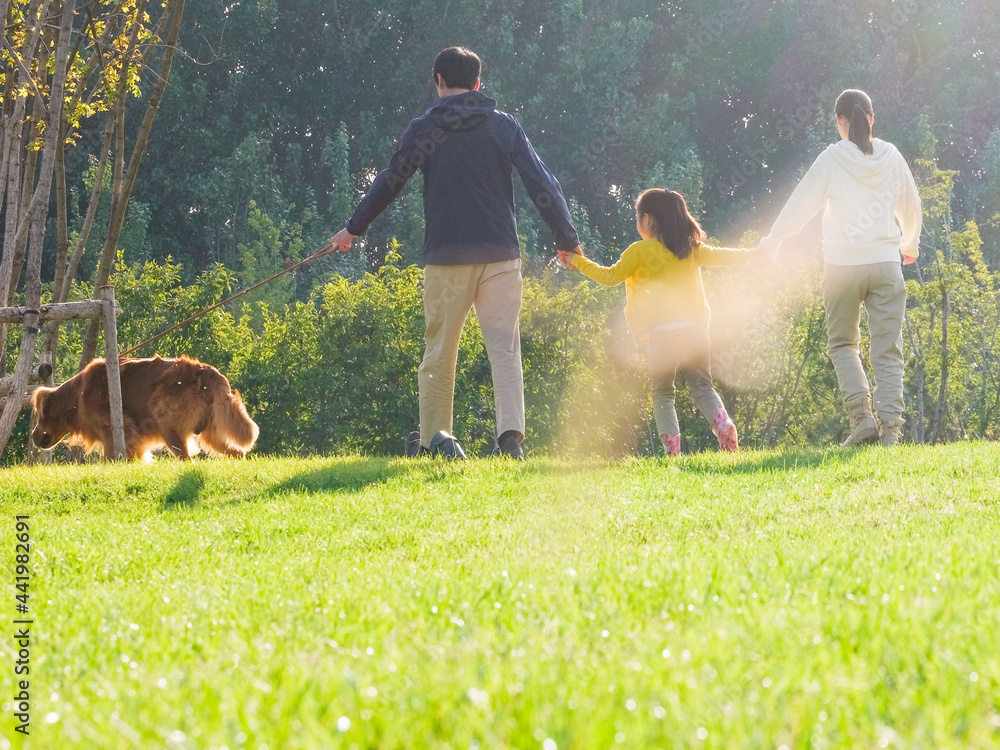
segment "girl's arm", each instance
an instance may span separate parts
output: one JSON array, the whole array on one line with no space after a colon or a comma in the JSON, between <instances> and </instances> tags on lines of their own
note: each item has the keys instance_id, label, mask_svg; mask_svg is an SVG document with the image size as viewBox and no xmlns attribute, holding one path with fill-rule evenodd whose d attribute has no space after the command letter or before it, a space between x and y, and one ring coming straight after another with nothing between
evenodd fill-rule
<instances>
[{"instance_id":1,"label":"girl's arm","mask_svg":"<svg viewBox=\"0 0 1000 750\"><path fill-rule=\"evenodd\" d=\"M747 263L752 260L754 251L750 249L728 248L716 247L700 243L694 250L699 265L706 266L733 266Z\"/></svg>"},{"instance_id":2,"label":"girl's arm","mask_svg":"<svg viewBox=\"0 0 1000 750\"><path fill-rule=\"evenodd\" d=\"M608 286L616 286L635 274L638 266L638 242L627 249L613 266L609 267L602 266L584 257L582 253L572 257L572 264L585 275L598 283Z\"/></svg>"}]
</instances>

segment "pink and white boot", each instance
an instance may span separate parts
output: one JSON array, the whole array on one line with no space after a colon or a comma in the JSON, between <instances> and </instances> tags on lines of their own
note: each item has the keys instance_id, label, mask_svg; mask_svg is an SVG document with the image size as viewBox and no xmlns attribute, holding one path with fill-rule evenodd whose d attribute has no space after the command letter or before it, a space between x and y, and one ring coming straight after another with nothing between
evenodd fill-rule
<instances>
[{"instance_id":1,"label":"pink and white boot","mask_svg":"<svg viewBox=\"0 0 1000 750\"><path fill-rule=\"evenodd\" d=\"M681 450L681 438L680 434L664 434L660 436L661 441L668 456L675 456L680 454Z\"/></svg>"},{"instance_id":2,"label":"pink and white boot","mask_svg":"<svg viewBox=\"0 0 1000 750\"><path fill-rule=\"evenodd\" d=\"M739 448L737 432L737 428L723 407L712 414L710 421L711 426L719 442L720 451L734 452L738 452Z\"/></svg>"}]
</instances>

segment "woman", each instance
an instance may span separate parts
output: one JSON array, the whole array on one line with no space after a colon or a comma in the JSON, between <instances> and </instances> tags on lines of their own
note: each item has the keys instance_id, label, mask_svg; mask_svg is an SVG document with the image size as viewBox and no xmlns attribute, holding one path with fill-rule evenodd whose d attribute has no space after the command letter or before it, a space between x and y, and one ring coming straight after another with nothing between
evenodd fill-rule
<instances>
[{"instance_id":1,"label":"woman","mask_svg":"<svg viewBox=\"0 0 1000 750\"><path fill-rule=\"evenodd\" d=\"M818 210L823 209L823 294L830 356L851 422L851 432L843 446L876 443L892 446L898 443L904 421L902 327L907 299L901 266L917 261L922 211L914 179L902 155L892 144L872 137L874 114L871 99L861 90L848 89L837 98L835 109L840 140L820 155L792 193L767 237L761 241L761 249L775 253L781 242L799 232ZM871 340L870 358L875 377L874 402L882 430L873 416L869 385L860 356L860 310L863 305L867 313Z\"/></svg>"}]
</instances>

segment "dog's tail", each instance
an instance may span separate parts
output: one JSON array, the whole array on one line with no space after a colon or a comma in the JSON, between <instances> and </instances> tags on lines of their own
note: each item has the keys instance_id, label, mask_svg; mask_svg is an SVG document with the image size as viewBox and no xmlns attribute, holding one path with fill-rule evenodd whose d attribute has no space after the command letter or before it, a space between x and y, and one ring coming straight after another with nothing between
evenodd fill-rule
<instances>
[{"instance_id":1,"label":"dog's tail","mask_svg":"<svg viewBox=\"0 0 1000 750\"><path fill-rule=\"evenodd\" d=\"M249 416L238 391L231 391L229 381L213 367L205 366L200 374L202 387L209 395L209 412L207 418L207 423L200 433L199 440L206 452L242 457L253 447L259 434L259 427Z\"/></svg>"}]
</instances>

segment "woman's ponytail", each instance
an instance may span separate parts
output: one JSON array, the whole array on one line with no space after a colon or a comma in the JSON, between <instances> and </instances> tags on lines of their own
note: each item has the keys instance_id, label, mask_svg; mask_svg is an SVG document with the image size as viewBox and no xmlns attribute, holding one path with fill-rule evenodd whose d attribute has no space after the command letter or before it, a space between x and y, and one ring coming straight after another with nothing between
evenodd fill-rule
<instances>
[{"instance_id":1,"label":"woman's ponytail","mask_svg":"<svg viewBox=\"0 0 1000 750\"><path fill-rule=\"evenodd\" d=\"M867 114L860 104L855 104L850 122L849 139L857 145L865 153L869 155L873 153L872 135L872 129Z\"/></svg>"},{"instance_id":2,"label":"woman's ponytail","mask_svg":"<svg viewBox=\"0 0 1000 750\"><path fill-rule=\"evenodd\" d=\"M835 111L838 118L843 117L850 122L848 138L864 153L869 155L873 153L872 133L872 126L869 118L874 116L871 100L865 92L854 89L848 89L841 93L836 102Z\"/></svg>"}]
</instances>

